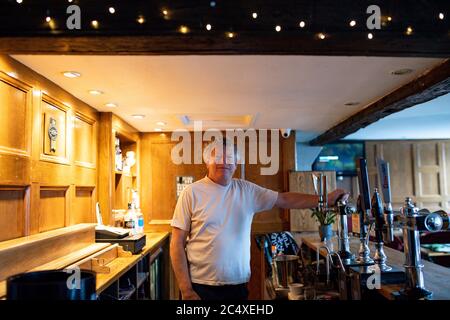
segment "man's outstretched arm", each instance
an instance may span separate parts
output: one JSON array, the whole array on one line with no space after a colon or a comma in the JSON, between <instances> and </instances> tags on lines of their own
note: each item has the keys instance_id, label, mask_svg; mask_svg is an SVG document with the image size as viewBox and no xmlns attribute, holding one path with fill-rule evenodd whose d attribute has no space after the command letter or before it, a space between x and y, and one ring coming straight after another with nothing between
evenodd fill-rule
<instances>
[{"instance_id":1,"label":"man's outstretched arm","mask_svg":"<svg viewBox=\"0 0 450 320\"><path fill-rule=\"evenodd\" d=\"M295 192L285 192L283 193L279 193L275 206L286 209L307 209L317 207L318 201L318 196L316 195L299 193ZM342 196L345 201L348 197L348 193L341 189L337 189L332 192L328 194L328 201L329 205L334 205L337 200Z\"/></svg>"}]
</instances>

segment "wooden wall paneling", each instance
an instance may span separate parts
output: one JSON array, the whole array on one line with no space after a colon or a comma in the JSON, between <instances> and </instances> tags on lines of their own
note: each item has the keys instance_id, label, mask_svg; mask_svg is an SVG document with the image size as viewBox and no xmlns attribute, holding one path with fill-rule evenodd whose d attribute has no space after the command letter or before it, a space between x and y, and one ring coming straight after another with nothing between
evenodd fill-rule
<instances>
[{"instance_id":1,"label":"wooden wall paneling","mask_svg":"<svg viewBox=\"0 0 450 320\"><path fill-rule=\"evenodd\" d=\"M72 203L71 218L70 225L81 223L92 223L96 222L95 213L95 196L93 187L82 187L76 186L74 189L75 193L73 202Z\"/></svg>"},{"instance_id":2,"label":"wooden wall paneling","mask_svg":"<svg viewBox=\"0 0 450 320\"><path fill-rule=\"evenodd\" d=\"M24 236L28 234L27 225L29 206L29 195L27 187L0 186L0 241L3 241Z\"/></svg>"},{"instance_id":3,"label":"wooden wall paneling","mask_svg":"<svg viewBox=\"0 0 450 320\"><path fill-rule=\"evenodd\" d=\"M97 127L95 119L86 116L79 112L76 112L74 118L73 148L73 158L75 165L79 166L93 169L96 167L97 155L97 144L92 142L97 140Z\"/></svg>"},{"instance_id":4,"label":"wooden wall paneling","mask_svg":"<svg viewBox=\"0 0 450 320\"><path fill-rule=\"evenodd\" d=\"M312 173L324 173L327 177L327 187L329 191L336 189L336 172L332 171L315 172L311 171L299 171L297 172L291 172L289 178L289 191L314 194L314 187L312 179ZM315 218L311 218L312 209L290 209L291 217L290 221L291 227L291 231L302 232L314 232L318 231L318 224ZM336 224L334 224L334 229L336 228Z\"/></svg>"},{"instance_id":5,"label":"wooden wall paneling","mask_svg":"<svg viewBox=\"0 0 450 320\"><path fill-rule=\"evenodd\" d=\"M45 187L41 186L40 191L39 225L39 232L43 232L59 228L65 227L67 224L66 220L68 216L70 216L68 204L69 204L68 197L69 191L69 187Z\"/></svg>"}]
</instances>

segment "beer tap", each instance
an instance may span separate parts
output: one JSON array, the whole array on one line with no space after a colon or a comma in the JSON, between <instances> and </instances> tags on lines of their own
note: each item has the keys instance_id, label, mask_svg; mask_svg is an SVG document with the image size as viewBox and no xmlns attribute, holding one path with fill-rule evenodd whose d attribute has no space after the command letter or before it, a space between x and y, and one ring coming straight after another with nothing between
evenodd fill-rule
<instances>
[{"instance_id":1,"label":"beer tap","mask_svg":"<svg viewBox=\"0 0 450 320\"><path fill-rule=\"evenodd\" d=\"M344 265L348 265L356 263L354 262L355 255L351 253L350 249L348 231L348 226L347 219L348 215L353 213L351 207L347 205L347 203L345 200L339 199L336 204L339 218L338 231L338 253Z\"/></svg>"},{"instance_id":2,"label":"beer tap","mask_svg":"<svg viewBox=\"0 0 450 320\"><path fill-rule=\"evenodd\" d=\"M386 263L387 258L384 252L384 248L383 235L385 228L385 220L383 207L381 202L380 195L376 187L373 195L371 204L372 210L372 214L375 219L375 236L376 240L375 247L376 251L375 252L374 259L375 263L380 267L380 271L389 271L393 268L389 266Z\"/></svg>"},{"instance_id":3,"label":"beer tap","mask_svg":"<svg viewBox=\"0 0 450 320\"><path fill-rule=\"evenodd\" d=\"M424 285L423 270L424 266L421 261L420 240L420 232L426 231L433 232L449 229L449 217L447 213L441 210L431 213L426 209L419 210L412 202L411 198L406 198L400 215L403 232L405 260L406 282L405 288L399 291L398 295L407 299L420 299L432 297L432 292L427 290Z\"/></svg>"},{"instance_id":4,"label":"beer tap","mask_svg":"<svg viewBox=\"0 0 450 320\"><path fill-rule=\"evenodd\" d=\"M370 192L368 175L367 168L367 164L366 159L360 157L357 161L357 169L359 184L359 188L360 194L358 198L358 209L360 225L360 245L356 262L361 265L371 265L375 263L371 257L370 259L370 249L368 245L369 238L370 215L371 211Z\"/></svg>"},{"instance_id":5,"label":"beer tap","mask_svg":"<svg viewBox=\"0 0 450 320\"><path fill-rule=\"evenodd\" d=\"M390 243L394 241L394 215L391 200L390 178L390 174L389 163L381 159L377 159L378 174L379 182L383 198L384 206L384 216L386 224L385 224L383 232L383 239L384 243Z\"/></svg>"}]
</instances>

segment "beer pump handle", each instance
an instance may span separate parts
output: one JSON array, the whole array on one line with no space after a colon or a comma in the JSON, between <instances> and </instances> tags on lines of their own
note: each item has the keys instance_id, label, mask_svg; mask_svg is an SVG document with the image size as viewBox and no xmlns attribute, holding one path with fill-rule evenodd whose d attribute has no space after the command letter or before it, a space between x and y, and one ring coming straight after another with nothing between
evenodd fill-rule
<instances>
[{"instance_id":1,"label":"beer pump handle","mask_svg":"<svg viewBox=\"0 0 450 320\"><path fill-rule=\"evenodd\" d=\"M371 209L372 215L375 219L375 230L376 242L381 243L379 242L383 242L383 232L385 223L383 206L381 200L380 195L377 189L375 187L374 195L373 193L371 204Z\"/></svg>"},{"instance_id":2,"label":"beer pump handle","mask_svg":"<svg viewBox=\"0 0 450 320\"><path fill-rule=\"evenodd\" d=\"M394 215L391 202L390 174L389 162L381 159L377 159L378 177L384 204L384 212L386 225L383 233L384 237L384 242L389 243L394 241Z\"/></svg>"},{"instance_id":3,"label":"beer pump handle","mask_svg":"<svg viewBox=\"0 0 450 320\"><path fill-rule=\"evenodd\" d=\"M357 169L359 185L359 190L361 198L361 208L364 213L364 218L365 224L369 224L370 215L371 207L370 190L369 183L367 167L367 161L363 158L359 158L357 161Z\"/></svg>"}]
</instances>

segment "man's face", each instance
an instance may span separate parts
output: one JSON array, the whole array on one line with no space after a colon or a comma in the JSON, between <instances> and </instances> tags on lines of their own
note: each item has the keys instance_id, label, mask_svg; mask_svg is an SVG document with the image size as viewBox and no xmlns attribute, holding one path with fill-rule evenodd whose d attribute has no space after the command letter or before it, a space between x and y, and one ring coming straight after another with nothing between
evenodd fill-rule
<instances>
[{"instance_id":1,"label":"man's face","mask_svg":"<svg viewBox=\"0 0 450 320\"><path fill-rule=\"evenodd\" d=\"M225 148L225 145L222 150L217 150L213 149L211 156L207 165L208 169L208 176L214 180L223 180L227 181L231 180L236 169L236 160L235 156L234 147L229 147Z\"/></svg>"}]
</instances>

